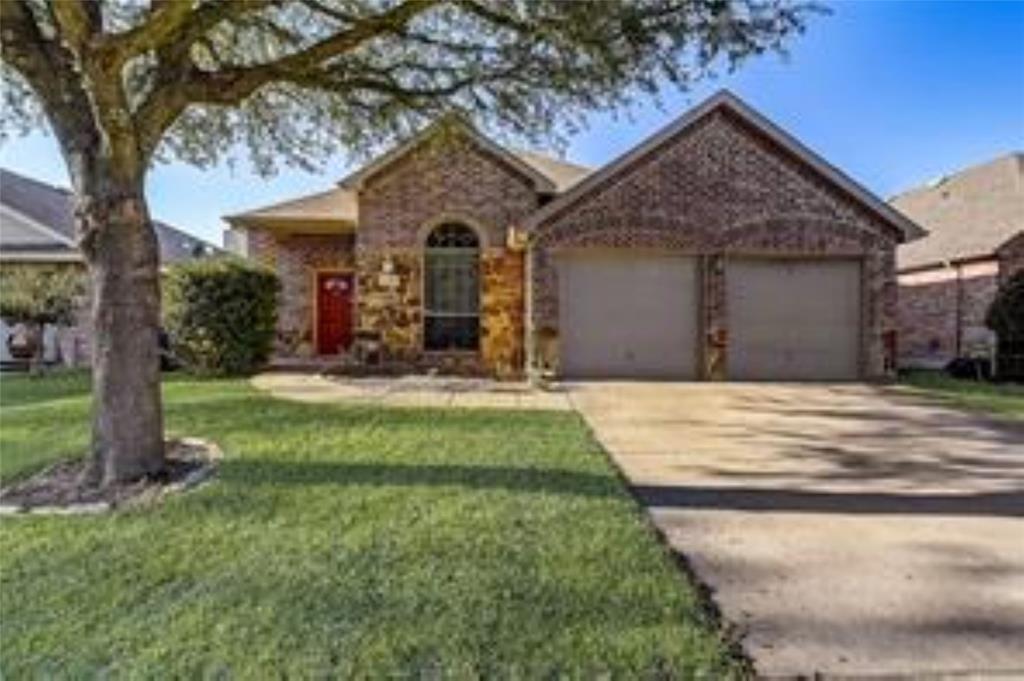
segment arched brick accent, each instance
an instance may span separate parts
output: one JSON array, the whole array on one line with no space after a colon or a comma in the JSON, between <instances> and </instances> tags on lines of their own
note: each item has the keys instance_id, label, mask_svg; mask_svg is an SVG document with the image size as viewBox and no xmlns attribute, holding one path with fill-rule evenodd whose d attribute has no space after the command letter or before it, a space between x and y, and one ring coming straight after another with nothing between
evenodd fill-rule
<instances>
[{"instance_id":1,"label":"arched brick accent","mask_svg":"<svg viewBox=\"0 0 1024 681\"><path fill-rule=\"evenodd\" d=\"M490 231L480 222L467 214L456 212L445 212L432 217L421 225L416 236L416 247L421 250L425 247L426 242L431 233L438 227L445 224L457 224L466 226L474 232L478 239L480 249L484 250L492 246L490 239Z\"/></svg>"}]
</instances>

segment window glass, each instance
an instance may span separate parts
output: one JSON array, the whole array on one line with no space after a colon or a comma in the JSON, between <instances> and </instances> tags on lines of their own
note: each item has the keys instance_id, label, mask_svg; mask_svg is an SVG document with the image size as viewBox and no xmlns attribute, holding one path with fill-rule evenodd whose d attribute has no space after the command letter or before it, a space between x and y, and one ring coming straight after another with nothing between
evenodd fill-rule
<instances>
[{"instance_id":1,"label":"window glass","mask_svg":"<svg viewBox=\"0 0 1024 681\"><path fill-rule=\"evenodd\" d=\"M427 239L425 257L425 286L424 341L426 350L476 350L479 346L479 241L475 232L464 225L444 224L433 230Z\"/></svg>"}]
</instances>

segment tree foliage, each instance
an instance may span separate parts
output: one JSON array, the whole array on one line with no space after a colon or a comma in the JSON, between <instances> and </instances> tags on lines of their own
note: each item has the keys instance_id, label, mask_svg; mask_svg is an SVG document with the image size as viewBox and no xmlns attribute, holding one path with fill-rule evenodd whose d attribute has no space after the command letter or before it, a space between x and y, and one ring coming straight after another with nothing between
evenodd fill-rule
<instances>
[{"instance_id":1,"label":"tree foliage","mask_svg":"<svg viewBox=\"0 0 1024 681\"><path fill-rule=\"evenodd\" d=\"M593 2L554 0L170 0L148 3L125 0L3 0L4 118L9 130L39 121L38 99L51 122L69 100L89 104L103 126L136 138L131 161L146 164L153 156L207 166L238 149L246 149L255 168L271 173L279 161L306 167L339 151L365 151L407 134L437 115L457 111L486 128L533 139L574 130L587 112L627 107L640 95L654 95L665 82L684 88L718 68L733 68L748 56L782 48L789 37L803 30L812 4L782 0L601 0Z\"/></svg>"},{"instance_id":2,"label":"tree foliage","mask_svg":"<svg viewBox=\"0 0 1024 681\"><path fill-rule=\"evenodd\" d=\"M59 324L72 324L75 320L75 314L81 303L85 290L84 272L79 268L71 266L63 267L28 266L0 266L0 316L11 322L21 322L38 325L50 323Z\"/></svg>"},{"instance_id":3,"label":"tree foliage","mask_svg":"<svg viewBox=\"0 0 1024 681\"><path fill-rule=\"evenodd\" d=\"M275 274L267 269L236 258L222 257L181 263L170 267L164 282L164 322L174 353L191 372L203 375L245 375L260 369L269 357L275 335L279 281Z\"/></svg>"}]
</instances>

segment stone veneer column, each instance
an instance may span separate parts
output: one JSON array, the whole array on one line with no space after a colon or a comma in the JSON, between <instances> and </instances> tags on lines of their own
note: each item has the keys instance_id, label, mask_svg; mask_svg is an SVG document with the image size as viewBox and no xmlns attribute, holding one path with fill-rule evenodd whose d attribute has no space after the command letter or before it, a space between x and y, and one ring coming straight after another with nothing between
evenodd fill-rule
<instances>
[{"instance_id":1,"label":"stone veneer column","mask_svg":"<svg viewBox=\"0 0 1024 681\"><path fill-rule=\"evenodd\" d=\"M359 251L357 258L357 286L358 330L373 332L380 336L386 360L413 363L420 359L422 344L422 258L419 252L411 250L384 250L380 251Z\"/></svg>"},{"instance_id":2,"label":"stone veneer column","mask_svg":"<svg viewBox=\"0 0 1024 681\"><path fill-rule=\"evenodd\" d=\"M868 251L863 260L862 318L862 375L865 380L886 380L895 376L896 365L897 301L897 286L895 272L895 257L893 249L875 249Z\"/></svg>"},{"instance_id":3,"label":"stone veneer column","mask_svg":"<svg viewBox=\"0 0 1024 681\"><path fill-rule=\"evenodd\" d=\"M702 284L702 330L704 335L703 374L700 378L712 381L722 381L727 379L727 362L728 326L726 304L726 271L724 255L718 253L705 256L701 259L700 275Z\"/></svg>"},{"instance_id":4,"label":"stone veneer column","mask_svg":"<svg viewBox=\"0 0 1024 681\"><path fill-rule=\"evenodd\" d=\"M483 251L481 259L481 358L485 369L499 378L520 376L523 372L524 354L523 342L524 306L524 253L499 248Z\"/></svg>"}]
</instances>

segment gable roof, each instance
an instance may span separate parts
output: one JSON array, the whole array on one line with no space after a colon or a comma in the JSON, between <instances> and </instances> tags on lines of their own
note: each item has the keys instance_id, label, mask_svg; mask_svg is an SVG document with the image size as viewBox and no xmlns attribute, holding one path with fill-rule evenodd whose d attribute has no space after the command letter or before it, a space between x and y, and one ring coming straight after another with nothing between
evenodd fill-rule
<instances>
[{"instance_id":1,"label":"gable roof","mask_svg":"<svg viewBox=\"0 0 1024 681\"><path fill-rule=\"evenodd\" d=\"M51 185L5 169L0 169L0 207L3 211L3 218L0 222L0 253L4 258L41 261L77 259L81 257L76 245L74 217L74 197L69 190ZM214 246L165 223L153 220L153 224L159 243L161 263L166 264L194 258L199 249L208 252L217 251Z\"/></svg>"},{"instance_id":2,"label":"gable roof","mask_svg":"<svg viewBox=\"0 0 1024 681\"><path fill-rule=\"evenodd\" d=\"M317 224L324 226L354 226L358 218L358 199L356 190L345 187L337 187L332 189L273 204L241 213L225 216L225 220L233 226L240 225L257 227L294 224L307 226Z\"/></svg>"},{"instance_id":3,"label":"gable roof","mask_svg":"<svg viewBox=\"0 0 1024 681\"><path fill-rule=\"evenodd\" d=\"M478 132L475 128L460 119L450 117L436 121L403 143L374 159L369 163L341 180L339 186L358 190L369 179L391 164L399 160L436 134L445 129L457 131L486 151L503 160L533 183L538 193L553 194L558 191L556 182L542 172L534 165Z\"/></svg>"},{"instance_id":4,"label":"gable roof","mask_svg":"<svg viewBox=\"0 0 1024 681\"><path fill-rule=\"evenodd\" d=\"M224 217L230 225L269 228L284 228L293 227L331 229L356 227L358 220L358 190L363 182L410 151L436 131L439 122L347 176L334 189L307 195ZM508 149L500 146L474 131L468 125L460 123L459 129L469 135L474 142L513 165L530 179L541 193L554 194L567 190L592 172L591 168L533 151Z\"/></svg>"},{"instance_id":5,"label":"gable roof","mask_svg":"<svg viewBox=\"0 0 1024 681\"><path fill-rule=\"evenodd\" d=\"M534 228L564 211L600 187L608 180L624 172L636 163L693 126L703 118L720 109L727 110L788 151L868 209L886 223L894 227L902 236L904 242L920 238L926 233L920 226L887 204L837 168L830 164L791 135L770 121L728 90L720 90L641 143L592 174L528 218L524 226L528 230Z\"/></svg>"},{"instance_id":6,"label":"gable roof","mask_svg":"<svg viewBox=\"0 0 1024 681\"><path fill-rule=\"evenodd\" d=\"M1014 152L962 170L924 185L904 192L889 200L892 205L927 228L930 236L899 249L897 256L899 270L917 269L960 260L991 257L1000 246L1024 231L1024 152Z\"/></svg>"}]
</instances>

